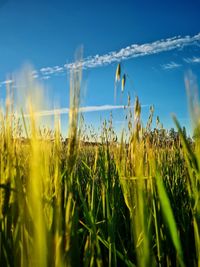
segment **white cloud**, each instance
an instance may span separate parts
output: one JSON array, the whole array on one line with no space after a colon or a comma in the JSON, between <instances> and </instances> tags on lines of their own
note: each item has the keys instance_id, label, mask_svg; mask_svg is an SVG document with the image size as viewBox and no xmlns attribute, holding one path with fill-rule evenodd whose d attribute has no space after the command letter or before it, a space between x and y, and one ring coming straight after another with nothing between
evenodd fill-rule
<instances>
[{"instance_id":1,"label":"white cloud","mask_svg":"<svg viewBox=\"0 0 200 267\"><path fill-rule=\"evenodd\" d=\"M44 75L49 75L63 72L64 71L64 67L60 66L56 66L52 67L44 67L40 69L41 74Z\"/></svg>"},{"instance_id":2,"label":"white cloud","mask_svg":"<svg viewBox=\"0 0 200 267\"><path fill-rule=\"evenodd\" d=\"M0 84L3 85L7 85L12 83L14 81L10 79L8 80L2 81Z\"/></svg>"},{"instance_id":3,"label":"white cloud","mask_svg":"<svg viewBox=\"0 0 200 267\"><path fill-rule=\"evenodd\" d=\"M42 76L41 79L43 80L47 80L51 78L48 74L47 76Z\"/></svg>"},{"instance_id":4,"label":"white cloud","mask_svg":"<svg viewBox=\"0 0 200 267\"><path fill-rule=\"evenodd\" d=\"M197 45L200 41L200 33L194 36L186 36L184 37L178 36L166 39L159 40L151 43L141 44L132 44L132 45L122 49L118 51L113 51L107 54L101 56L97 55L92 57L91 56L84 59L80 62L76 63L69 63L64 65L67 69L71 69L75 68L81 65L83 69L99 67L102 66L128 59L133 58L156 54L159 53L176 49L179 49L189 45Z\"/></svg>"},{"instance_id":5,"label":"white cloud","mask_svg":"<svg viewBox=\"0 0 200 267\"><path fill-rule=\"evenodd\" d=\"M81 107L79 108L79 112L85 113L88 112L107 111L110 110L123 109L127 108L127 106L121 105L102 105L100 106L91 106ZM35 113L35 115L40 117L43 116L50 116L55 115L68 114L70 110L69 108L59 108L61 109L46 110L40 111ZM142 108L148 107L151 105L141 105ZM30 116L29 114L25 114L24 117L28 117Z\"/></svg>"},{"instance_id":6,"label":"white cloud","mask_svg":"<svg viewBox=\"0 0 200 267\"><path fill-rule=\"evenodd\" d=\"M184 61L189 64L200 63L200 57L195 57L191 58L184 58Z\"/></svg>"},{"instance_id":7,"label":"white cloud","mask_svg":"<svg viewBox=\"0 0 200 267\"><path fill-rule=\"evenodd\" d=\"M30 73L33 75L37 75L38 73L38 71L36 70L34 70Z\"/></svg>"},{"instance_id":8,"label":"white cloud","mask_svg":"<svg viewBox=\"0 0 200 267\"><path fill-rule=\"evenodd\" d=\"M164 70L168 70L178 68L182 66L182 65L177 63L173 61L172 62L162 65L162 67Z\"/></svg>"},{"instance_id":9,"label":"white cloud","mask_svg":"<svg viewBox=\"0 0 200 267\"><path fill-rule=\"evenodd\" d=\"M36 79L39 77L38 71L37 70L33 70L31 73L33 78Z\"/></svg>"},{"instance_id":10,"label":"white cloud","mask_svg":"<svg viewBox=\"0 0 200 267\"><path fill-rule=\"evenodd\" d=\"M150 43L140 44L133 44L122 49L118 51L112 51L106 54L102 55L88 56L90 57L85 58L78 62L74 62L68 63L62 66L44 67L32 74L40 78L44 77L44 76L49 78L53 75L62 73L67 70L74 69L81 66L83 69L94 68L103 66L129 59L133 58L146 56L148 55L152 55L176 49L181 49L187 46L191 45L200 46L200 33L196 34L198 35L190 36L188 35L183 37L177 36L170 38L158 40L154 42ZM169 63L167 67L170 68L178 67L176 63L173 64ZM193 58L194 63L199 63L199 58ZM0 83L3 84L4 82Z\"/></svg>"}]
</instances>

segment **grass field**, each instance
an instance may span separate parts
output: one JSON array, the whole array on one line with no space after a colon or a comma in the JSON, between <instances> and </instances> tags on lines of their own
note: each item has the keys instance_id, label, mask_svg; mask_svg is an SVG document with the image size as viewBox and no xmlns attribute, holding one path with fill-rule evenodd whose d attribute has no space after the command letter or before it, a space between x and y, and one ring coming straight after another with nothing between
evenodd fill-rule
<instances>
[{"instance_id":1,"label":"grass field","mask_svg":"<svg viewBox=\"0 0 200 267\"><path fill-rule=\"evenodd\" d=\"M141 122L141 105L137 97L133 109L129 99L127 110L127 126L119 141L113 128L112 119L103 123L101 133L97 133L98 141L93 136L85 136L78 109L81 76L79 72L75 72L72 76L69 121L69 135L66 143L62 140L59 119L55 119L55 131L38 129L33 107L29 102L30 118L25 117L23 111L20 118L12 117L12 102L8 94L5 114L1 111L0 128L0 266L44 267L81 266L132 266L144 267L153 266L191 266L200 267L200 145L199 106L189 97L193 124L195 131L195 136L193 140L187 137L184 129L179 124L175 116L174 123L176 130L170 132L162 128L158 118L155 129L151 129L154 119L154 108L150 108L149 119L145 127ZM83 140L89 140L86 144Z\"/></svg>"}]
</instances>

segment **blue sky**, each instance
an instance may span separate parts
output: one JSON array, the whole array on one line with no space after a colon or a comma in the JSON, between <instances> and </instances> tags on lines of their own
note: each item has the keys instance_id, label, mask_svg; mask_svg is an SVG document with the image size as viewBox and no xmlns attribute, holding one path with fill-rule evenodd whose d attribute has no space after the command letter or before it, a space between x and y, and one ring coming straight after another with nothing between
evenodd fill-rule
<instances>
[{"instance_id":1,"label":"blue sky","mask_svg":"<svg viewBox=\"0 0 200 267\"><path fill-rule=\"evenodd\" d=\"M83 46L83 86L85 93L82 103L84 107L92 106L93 108L106 105L114 106L126 104L128 91L133 99L137 93L143 106L143 118L145 122L148 115L149 105L154 104L155 112L159 116L165 127L169 128L173 126L170 114L175 112L182 125L189 127L186 96L184 82L184 76L188 71L192 71L199 82L200 74L200 22L199 17L200 1L196 0L168 1L116 0L104 1L41 0L0 0L0 98L5 99L5 81L12 73L17 71L27 62L31 64L36 71L34 75L45 86L45 92L51 104L50 109L56 104L64 113L69 104L69 76L67 72L73 65L75 52L78 47ZM128 76L125 89L122 98L120 94L120 85L118 89L118 96L116 102L113 98L115 74L118 61L121 63L122 69ZM110 110L85 113L86 121L97 126L100 122L100 118L108 118ZM116 128L120 128L122 124L124 115L123 109L113 107L113 115ZM64 123L68 115L61 115Z\"/></svg>"}]
</instances>

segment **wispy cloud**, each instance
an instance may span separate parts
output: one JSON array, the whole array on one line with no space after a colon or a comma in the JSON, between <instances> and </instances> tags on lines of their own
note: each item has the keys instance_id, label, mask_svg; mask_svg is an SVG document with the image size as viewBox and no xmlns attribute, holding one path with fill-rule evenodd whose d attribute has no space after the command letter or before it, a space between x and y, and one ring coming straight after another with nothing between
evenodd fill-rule
<instances>
[{"instance_id":1,"label":"wispy cloud","mask_svg":"<svg viewBox=\"0 0 200 267\"><path fill-rule=\"evenodd\" d=\"M95 68L119 62L123 60L127 60L133 58L146 56L160 53L177 49L181 49L187 46L191 45L200 46L200 33L196 34L198 35L190 36L188 35L183 37L177 36L171 38L158 40L154 42L142 44L133 44L122 49L118 51L112 51L106 54L102 55L89 56L83 59L79 62L73 62L60 66L57 65L52 67L44 67L37 71L38 72L32 75L39 78L46 77L50 77L54 75L60 74L66 71L71 69L75 69L80 66L84 69ZM167 69L172 68L172 65L169 65ZM176 65L174 63L173 67Z\"/></svg>"},{"instance_id":2,"label":"wispy cloud","mask_svg":"<svg viewBox=\"0 0 200 267\"><path fill-rule=\"evenodd\" d=\"M64 72L64 67L60 66L56 66L52 67L44 67L40 69L40 73L43 75L50 75L52 74Z\"/></svg>"},{"instance_id":3,"label":"wispy cloud","mask_svg":"<svg viewBox=\"0 0 200 267\"><path fill-rule=\"evenodd\" d=\"M49 75L45 75L47 76L42 76L41 79L43 80L47 80L51 78L51 76Z\"/></svg>"},{"instance_id":4,"label":"wispy cloud","mask_svg":"<svg viewBox=\"0 0 200 267\"><path fill-rule=\"evenodd\" d=\"M171 63L164 64L160 66L165 70L169 70L179 68L184 65L182 65L182 64L174 62L174 61L169 62ZM199 64L200 62L200 57L193 56L192 58L183 58L183 61L188 64Z\"/></svg>"},{"instance_id":5,"label":"wispy cloud","mask_svg":"<svg viewBox=\"0 0 200 267\"><path fill-rule=\"evenodd\" d=\"M10 78L9 80L7 80L0 82L0 85L7 85L12 83L13 82Z\"/></svg>"},{"instance_id":6,"label":"wispy cloud","mask_svg":"<svg viewBox=\"0 0 200 267\"><path fill-rule=\"evenodd\" d=\"M162 68L165 70L169 70L178 68L182 66L182 64L179 64L173 61L172 62L162 65Z\"/></svg>"},{"instance_id":7,"label":"wispy cloud","mask_svg":"<svg viewBox=\"0 0 200 267\"><path fill-rule=\"evenodd\" d=\"M140 57L150 55L182 48L189 45L194 45L199 44L200 40L200 33L196 34L198 35L190 36L188 35L184 37L178 36L166 39L162 39L151 43L141 44L132 44L132 45L122 49L118 51L114 51L104 55L99 56L99 55L94 56L83 59L82 62L65 64L66 69L70 69L75 68L80 65L81 65L83 69L92 68L94 68L125 60L132 58Z\"/></svg>"},{"instance_id":8,"label":"wispy cloud","mask_svg":"<svg viewBox=\"0 0 200 267\"><path fill-rule=\"evenodd\" d=\"M184 58L184 61L189 64L191 64L200 63L200 57L193 57L191 58Z\"/></svg>"},{"instance_id":9,"label":"wispy cloud","mask_svg":"<svg viewBox=\"0 0 200 267\"><path fill-rule=\"evenodd\" d=\"M81 107L79 108L79 112L83 113L92 112L96 112L105 111L121 109L126 109L127 107L128 106L120 105L103 105L99 106L91 106ZM35 112L35 116L41 117L46 116L60 115L64 114L68 114L70 110L69 108L62 108L58 109L46 110ZM151 106L149 105L141 105L142 108L149 107ZM25 114L24 117L30 117L30 114Z\"/></svg>"},{"instance_id":10,"label":"wispy cloud","mask_svg":"<svg viewBox=\"0 0 200 267\"><path fill-rule=\"evenodd\" d=\"M35 78L35 79L39 77L39 74L37 70L33 70L32 73L31 73L33 78Z\"/></svg>"}]
</instances>

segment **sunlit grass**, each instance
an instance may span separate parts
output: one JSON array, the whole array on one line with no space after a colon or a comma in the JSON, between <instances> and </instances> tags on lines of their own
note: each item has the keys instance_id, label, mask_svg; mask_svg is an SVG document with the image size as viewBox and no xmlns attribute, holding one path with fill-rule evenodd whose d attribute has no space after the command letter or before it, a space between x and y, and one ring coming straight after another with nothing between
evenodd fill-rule
<instances>
[{"instance_id":1,"label":"sunlit grass","mask_svg":"<svg viewBox=\"0 0 200 267\"><path fill-rule=\"evenodd\" d=\"M55 116L54 131L40 128L35 113L39 109L37 98L33 99L27 103L26 110L30 116L24 116L24 111L20 106L21 113L19 117L13 116L12 94L8 93L5 111L1 110L0 125L0 266L57 266L142 266L200 266L200 206L199 143L198 104L190 103L192 114L195 113L195 140L188 139L175 116L174 122L178 132L164 130L157 117L156 129L151 129L154 118L154 107L150 108L149 119L146 126L141 125L141 106L138 98L135 99L134 109L132 109L131 100L128 98L127 119L127 126L124 130L119 141L112 124L112 115L109 121L104 121L101 132L96 134L92 132L90 137L85 136L83 121L79 111L81 79L81 70L71 72L70 95L69 132L67 141L61 135L60 118ZM121 81L120 65L118 65L116 75L116 82ZM34 91L34 84L29 77L26 86ZM40 94L39 99L42 106L42 98ZM123 80L123 91L125 85Z\"/></svg>"}]
</instances>

